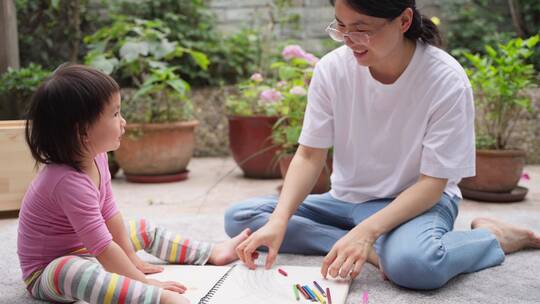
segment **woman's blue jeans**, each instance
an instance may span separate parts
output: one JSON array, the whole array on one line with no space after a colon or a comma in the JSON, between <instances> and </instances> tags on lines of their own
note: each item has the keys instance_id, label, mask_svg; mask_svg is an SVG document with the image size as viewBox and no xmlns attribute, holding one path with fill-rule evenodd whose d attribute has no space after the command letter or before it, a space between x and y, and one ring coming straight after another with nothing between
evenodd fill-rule
<instances>
[{"instance_id":1,"label":"woman's blue jeans","mask_svg":"<svg viewBox=\"0 0 540 304\"><path fill-rule=\"evenodd\" d=\"M386 276L397 285L414 289L437 289L458 274L473 272L503 263L505 255L493 234L486 229L477 229L466 231L452 231L458 212L459 198L444 194L439 202L429 210L406 222L379 238L374 245ZM334 243L362 221L391 203L393 199L383 199L357 204L336 200L328 193L318 195L309 195L289 221L284 241L280 249L281 253L324 255L330 251ZM255 231L265 224L277 205L278 196L267 196L250 199L239 203L228 209L225 214L225 230L229 236L235 236L247 227Z\"/></svg>"}]
</instances>

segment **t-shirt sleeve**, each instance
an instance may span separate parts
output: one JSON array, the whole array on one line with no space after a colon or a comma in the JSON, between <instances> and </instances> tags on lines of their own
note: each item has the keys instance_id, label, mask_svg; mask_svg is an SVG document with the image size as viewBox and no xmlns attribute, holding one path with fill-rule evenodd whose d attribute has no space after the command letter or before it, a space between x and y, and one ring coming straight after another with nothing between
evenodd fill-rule
<instances>
[{"instance_id":1,"label":"t-shirt sleeve","mask_svg":"<svg viewBox=\"0 0 540 304\"><path fill-rule=\"evenodd\" d=\"M109 220L119 212L112 190L111 179L110 170L109 172L107 153L103 153L101 160L101 171L104 176L104 185L103 189L104 193L104 201L101 212L103 217L105 221Z\"/></svg>"},{"instance_id":2,"label":"t-shirt sleeve","mask_svg":"<svg viewBox=\"0 0 540 304\"><path fill-rule=\"evenodd\" d=\"M466 86L446 92L436 101L430 115L426 132L423 141L423 147L420 172L425 175L440 178L445 178L450 180L454 180L475 175L475 147L474 124L474 115L473 94L470 86Z\"/></svg>"},{"instance_id":3,"label":"t-shirt sleeve","mask_svg":"<svg viewBox=\"0 0 540 304\"><path fill-rule=\"evenodd\" d=\"M73 228L83 244L93 255L99 255L112 240L112 236L109 232L104 219L101 213L99 201L99 193L88 178L83 177L81 173L72 172L66 175L57 185L53 193L56 201L67 217Z\"/></svg>"},{"instance_id":4,"label":"t-shirt sleeve","mask_svg":"<svg viewBox=\"0 0 540 304\"><path fill-rule=\"evenodd\" d=\"M324 62L320 61L316 66L314 72L308 91L308 99L306 111L304 117L302 132L299 139L299 143L306 146L317 148L329 148L333 146L334 136L334 129L333 122L334 122L332 105L328 87L330 83L326 80L323 72Z\"/></svg>"}]
</instances>

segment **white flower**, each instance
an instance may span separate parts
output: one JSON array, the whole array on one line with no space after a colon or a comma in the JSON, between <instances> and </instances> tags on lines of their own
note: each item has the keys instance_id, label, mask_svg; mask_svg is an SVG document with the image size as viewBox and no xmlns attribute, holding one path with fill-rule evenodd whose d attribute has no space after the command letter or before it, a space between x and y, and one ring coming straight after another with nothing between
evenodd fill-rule
<instances>
[{"instance_id":1,"label":"white flower","mask_svg":"<svg viewBox=\"0 0 540 304\"><path fill-rule=\"evenodd\" d=\"M288 92L291 94L301 96L305 96L307 93L306 89L304 87L300 86L295 86Z\"/></svg>"},{"instance_id":2,"label":"white flower","mask_svg":"<svg viewBox=\"0 0 540 304\"><path fill-rule=\"evenodd\" d=\"M263 80L263 76L259 73L255 73L249 78L253 81L258 82L262 82Z\"/></svg>"}]
</instances>

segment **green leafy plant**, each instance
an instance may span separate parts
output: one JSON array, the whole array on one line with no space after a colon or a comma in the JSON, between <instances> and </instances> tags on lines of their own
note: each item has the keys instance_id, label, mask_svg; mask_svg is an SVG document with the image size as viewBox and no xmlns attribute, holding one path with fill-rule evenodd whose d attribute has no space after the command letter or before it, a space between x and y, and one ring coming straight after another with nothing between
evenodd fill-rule
<instances>
[{"instance_id":1,"label":"green leafy plant","mask_svg":"<svg viewBox=\"0 0 540 304\"><path fill-rule=\"evenodd\" d=\"M187 95L190 85L180 77L181 67L173 65L175 58L180 58L187 54L204 70L208 67L209 61L205 54L180 46L177 41L172 41L167 38L171 30L160 20L147 20L122 16L117 16L114 23L110 26L101 29L92 35L85 38L85 42L89 45L90 51L85 59L86 63L100 69L116 78L124 86L137 89L135 94L125 96L124 116L131 122L149 123L162 122L169 122L190 119L192 111L192 105Z\"/></svg>"},{"instance_id":2,"label":"green leafy plant","mask_svg":"<svg viewBox=\"0 0 540 304\"><path fill-rule=\"evenodd\" d=\"M104 1L78 0L15 0L20 57L22 67L32 63L36 63L51 69L66 61L77 62L82 59L86 51L85 47L82 42L82 37L91 33L106 23L106 19L100 6L103 6Z\"/></svg>"},{"instance_id":3,"label":"green leafy plant","mask_svg":"<svg viewBox=\"0 0 540 304\"><path fill-rule=\"evenodd\" d=\"M532 64L527 64L526 60L534 54L534 49L540 40L540 36L536 35L525 40L519 38L510 40L507 44L500 44L495 48L489 45L485 45L486 55L463 53L472 65L472 68L466 70L476 94L476 107L477 111L476 128L478 136L477 147L487 149L507 149L508 142L511 137L516 123L525 111L532 111L531 98L525 94L525 90L535 86L535 72Z\"/></svg>"},{"instance_id":4,"label":"green leafy plant","mask_svg":"<svg viewBox=\"0 0 540 304\"><path fill-rule=\"evenodd\" d=\"M43 69L40 65L34 64L30 64L29 66L19 69L8 69L8 71L0 76L0 95L3 100L1 104L4 108L0 111L3 115L2 119L20 119L24 118L32 95L40 84L50 73L50 71Z\"/></svg>"},{"instance_id":5,"label":"green leafy plant","mask_svg":"<svg viewBox=\"0 0 540 304\"><path fill-rule=\"evenodd\" d=\"M167 35L168 40L178 41L179 45L185 48L204 52L210 60L208 69L201 69L197 62L188 56L174 58L173 64L183 67L179 70L180 76L194 86L213 85L236 83L241 79L248 77L250 72L254 70L259 59L260 55L258 44L259 39L258 32L252 29L243 29L238 32L225 35L216 29L216 18L204 0L143 0L137 1L119 0L111 3L111 9L112 13L128 15L147 20L160 19L170 31Z\"/></svg>"},{"instance_id":6,"label":"green leafy plant","mask_svg":"<svg viewBox=\"0 0 540 304\"><path fill-rule=\"evenodd\" d=\"M484 45L493 45L518 37L524 38L540 33L540 2L536 0L509 1L505 0L446 0L440 2L442 16L443 20L446 46L456 56L463 58L462 53L467 51L473 53L484 52ZM540 67L540 52L537 52L527 60L533 63L538 71ZM462 64L469 64L466 60Z\"/></svg>"}]
</instances>

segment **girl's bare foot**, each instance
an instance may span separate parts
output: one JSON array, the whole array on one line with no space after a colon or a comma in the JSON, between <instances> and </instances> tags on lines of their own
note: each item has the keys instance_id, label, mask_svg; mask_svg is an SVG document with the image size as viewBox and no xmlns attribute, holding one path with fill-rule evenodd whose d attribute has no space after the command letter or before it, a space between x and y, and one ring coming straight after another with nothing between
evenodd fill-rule
<instances>
[{"instance_id":1,"label":"girl's bare foot","mask_svg":"<svg viewBox=\"0 0 540 304\"><path fill-rule=\"evenodd\" d=\"M215 265L226 265L239 259L236 252L236 247L242 242L251 234L251 229L247 228L239 234L233 238L215 245L211 253L208 263Z\"/></svg>"},{"instance_id":2,"label":"girl's bare foot","mask_svg":"<svg viewBox=\"0 0 540 304\"><path fill-rule=\"evenodd\" d=\"M494 219L486 218L477 218L472 221L471 226L472 229L481 228L485 228L493 233L500 244L503 250L506 254L518 251L527 248L536 248L540 249L540 236L536 235L533 231L499 221Z\"/></svg>"},{"instance_id":3,"label":"girl's bare foot","mask_svg":"<svg viewBox=\"0 0 540 304\"><path fill-rule=\"evenodd\" d=\"M171 291L167 290L161 290L160 304L189 304L191 303L187 298L176 292Z\"/></svg>"}]
</instances>

